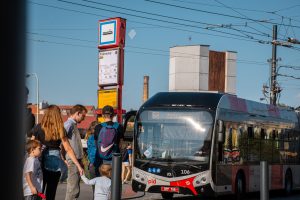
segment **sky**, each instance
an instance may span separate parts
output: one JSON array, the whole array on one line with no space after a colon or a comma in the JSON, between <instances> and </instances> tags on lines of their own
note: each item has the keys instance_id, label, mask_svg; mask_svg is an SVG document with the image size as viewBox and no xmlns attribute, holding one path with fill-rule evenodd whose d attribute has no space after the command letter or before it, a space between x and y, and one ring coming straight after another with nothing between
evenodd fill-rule
<instances>
[{"instance_id":1,"label":"sky","mask_svg":"<svg viewBox=\"0 0 300 200\"><path fill-rule=\"evenodd\" d=\"M121 17L127 19L125 53L123 97L123 110L139 109L142 103L143 79L145 75L149 76L149 98L158 92L168 91L169 78L169 48L180 45L209 45L209 50L220 51L237 51L236 90L237 96L247 99L267 103L262 92L263 85L269 85L270 79L270 65L268 61L272 56L272 26L277 23L279 43L287 44L288 37L300 40L300 2L296 0L254 0L250 1L228 0L109 0L27 0L27 60L26 67L27 73L37 73L39 85L39 101L45 101L50 104L67 105L80 104L97 106L98 74L98 20L116 17ZM278 74L277 80L281 90L279 102L297 108L300 104L300 44L292 44L292 47L277 46ZM37 84L34 75L25 79L30 92L28 101L35 104L37 100L36 96ZM130 32L135 34L128 36Z\"/></svg>"}]
</instances>

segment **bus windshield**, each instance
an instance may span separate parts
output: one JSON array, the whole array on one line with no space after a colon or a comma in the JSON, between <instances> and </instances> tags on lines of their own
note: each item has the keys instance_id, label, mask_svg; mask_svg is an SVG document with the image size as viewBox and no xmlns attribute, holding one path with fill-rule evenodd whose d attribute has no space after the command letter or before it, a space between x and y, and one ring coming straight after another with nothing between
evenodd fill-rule
<instances>
[{"instance_id":1,"label":"bus windshield","mask_svg":"<svg viewBox=\"0 0 300 200\"><path fill-rule=\"evenodd\" d=\"M137 159L153 161L170 162L184 162L188 161L203 162L207 163L209 159L213 121L213 118L211 113L205 110L195 109L186 109L166 110L160 109L162 110L145 110L141 112L138 118L138 126L136 142L137 142L137 153L138 151Z\"/></svg>"}]
</instances>

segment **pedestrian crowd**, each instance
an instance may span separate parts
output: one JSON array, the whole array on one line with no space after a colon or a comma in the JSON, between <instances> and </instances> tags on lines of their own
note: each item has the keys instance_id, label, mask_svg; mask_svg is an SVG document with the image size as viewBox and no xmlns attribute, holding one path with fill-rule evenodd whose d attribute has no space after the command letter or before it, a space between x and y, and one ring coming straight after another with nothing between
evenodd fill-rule
<instances>
[{"instance_id":1,"label":"pedestrian crowd","mask_svg":"<svg viewBox=\"0 0 300 200\"><path fill-rule=\"evenodd\" d=\"M110 199L111 194L112 154L121 152L121 143L124 137L123 125L113 121L114 115L114 109L108 105L102 108L103 124L96 121L92 122L86 133L85 138L87 142L87 162L85 166L83 161L85 152L82 146L81 137L77 125L84 120L88 110L82 105L77 104L71 108L69 118L64 123L62 118L60 108L55 105L49 105L40 123L26 127L27 142L26 143L26 158L23 170L23 191L25 200L37 200L41 199L54 200L59 181L63 181L67 176L67 186L65 200L73 200L78 199L80 192L80 181L82 180L84 183L93 187L93 192L94 200L103 200ZM122 177L122 181L124 184L128 182L131 171L132 159L132 150L129 143L123 152ZM88 169L88 174L83 171L85 167Z\"/></svg>"}]
</instances>

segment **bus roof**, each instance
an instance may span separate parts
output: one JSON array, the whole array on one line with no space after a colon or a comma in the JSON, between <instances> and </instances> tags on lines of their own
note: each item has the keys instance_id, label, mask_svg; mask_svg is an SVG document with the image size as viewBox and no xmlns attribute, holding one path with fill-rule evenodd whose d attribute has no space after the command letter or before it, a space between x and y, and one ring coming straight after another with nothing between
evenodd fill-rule
<instances>
[{"instance_id":1,"label":"bus roof","mask_svg":"<svg viewBox=\"0 0 300 200\"><path fill-rule=\"evenodd\" d=\"M203 107L215 111L220 108L227 109L232 111L251 114L263 117L269 117L286 120L293 122L299 125L297 114L294 110L286 108L276 107L276 106L239 98L235 95L230 94L226 93L214 92L159 92L146 101L142 106L143 110L152 107Z\"/></svg>"},{"instance_id":2,"label":"bus roof","mask_svg":"<svg viewBox=\"0 0 300 200\"><path fill-rule=\"evenodd\" d=\"M143 104L142 108L153 107L161 107L165 106L180 107L205 107L209 109L216 110L218 104L222 95L225 95L222 93L198 92L159 92L153 96Z\"/></svg>"}]
</instances>

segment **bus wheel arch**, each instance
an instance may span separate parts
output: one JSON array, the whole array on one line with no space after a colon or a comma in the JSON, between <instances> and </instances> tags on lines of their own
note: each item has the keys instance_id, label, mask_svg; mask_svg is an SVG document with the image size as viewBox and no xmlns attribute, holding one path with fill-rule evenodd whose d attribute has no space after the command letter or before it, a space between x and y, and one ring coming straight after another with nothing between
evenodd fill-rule
<instances>
[{"instance_id":1,"label":"bus wheel arch","mask_svg":"<svg viewBox=\"0 0 300 200\"><path fill-rule=\"evenodd\" d=\"M284 190L286 196L287 194L287 196L291 194L292 193L293 183L292 171L289 167L286 171L285 175L285 179Z\"/></svg>"},{"instance_id":2,"label":"bus wheel arch","mask_svg":"<svg viewBox=\"0 0 300 200\"><path fill-rule=\"evenodd\" d=\"M236 175L235 182L235 195L237 200L243 199L244 196L246 191L246 179L245 174L243 170L239 170Z\"/></svg>"}]
</instances>

